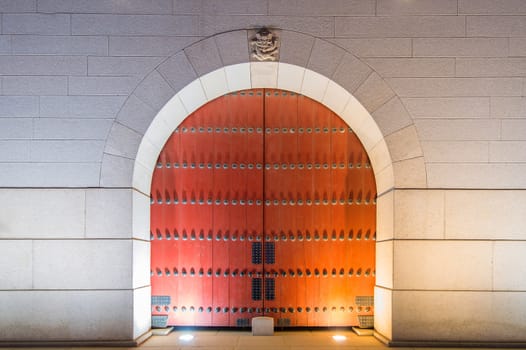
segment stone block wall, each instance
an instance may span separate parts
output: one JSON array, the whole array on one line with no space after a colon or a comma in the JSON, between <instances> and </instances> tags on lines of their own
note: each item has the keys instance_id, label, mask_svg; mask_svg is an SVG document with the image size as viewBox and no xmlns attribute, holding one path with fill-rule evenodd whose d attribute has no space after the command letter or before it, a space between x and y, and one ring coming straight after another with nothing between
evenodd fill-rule
<instances>
[{"instance_id":1,"label":"stone block wall","mask_svg":"<svg viewBox=\"0 0 526 350\"><path fill-rule=\"evenodd\" d=\"M526 342L526 287L523 281L526 228L526 84L526 2L518 0L297 0L124 0L0 0L0 267L0 341L132 341L149 330L149 167L169 133L183 117L215 96L237 89L256 87L278 87L305 93L333 108L352 125L369 152L379 187L376 307L376 332L393 342ZM263 26L281 29L280 63L263 65L248 64L248 30Z\"/></svg>"}]
</instances>

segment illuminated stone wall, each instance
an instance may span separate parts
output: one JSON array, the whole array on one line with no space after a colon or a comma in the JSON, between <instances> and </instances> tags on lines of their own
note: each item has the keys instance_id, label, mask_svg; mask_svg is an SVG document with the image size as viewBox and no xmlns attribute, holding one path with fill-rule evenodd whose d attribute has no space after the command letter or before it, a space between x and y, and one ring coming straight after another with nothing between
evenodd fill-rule
<instances>
[{"instance_id":1,"label":"illuminated stone wall","mask_svg":"<svg viewBox=\"0 0 526 350\"><path fill-rule=\"evenodd\" d=\"M153 164L169 134L188 114L208 101L227 92L246 88L275 87L303 93L329 106L353 127L371 157L378 187L378 221L376 311L376 331L391 341L475 341L526 342L526 282L521 276L526 272L524 239L526 223L526 101L523 97L526 72L526 4L519 1L461 0L430 1L378 0L293 2L277 0L247 1L211 0L98 1L0 0L0 263L0 340L19 341L133 340L149 330L149 189ZM280 60L275 63L249 63L248 29L262 26L281 29Z\"/></svg>"}]
</instances>

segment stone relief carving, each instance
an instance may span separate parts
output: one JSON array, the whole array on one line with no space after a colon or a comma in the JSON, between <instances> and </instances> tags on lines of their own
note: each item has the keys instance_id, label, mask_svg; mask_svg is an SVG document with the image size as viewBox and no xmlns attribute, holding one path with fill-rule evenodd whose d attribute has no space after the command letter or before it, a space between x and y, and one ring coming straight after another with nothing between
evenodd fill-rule
<instances>
[{"instance_id":1,"label":"stone relief carving","mask_svg":"<svg viewBox=\"0 0 526 350\"><path fill-rule=\"evenodd\" d=\"M266 28L260 28L252 37L250 41L251 53L251 59L258 61L277 61L279 58L279 39L276 32L270 30Z\"/></svg>"}]
</instances>

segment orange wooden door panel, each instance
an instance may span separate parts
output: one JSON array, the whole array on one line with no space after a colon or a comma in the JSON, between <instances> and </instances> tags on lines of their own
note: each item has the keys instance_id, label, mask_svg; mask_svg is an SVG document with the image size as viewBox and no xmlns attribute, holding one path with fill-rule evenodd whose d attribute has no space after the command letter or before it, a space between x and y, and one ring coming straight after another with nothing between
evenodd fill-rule
<instances>
[{"instance_id":1,"label":"orange wooden door panel","mask_svg":"<svg viewBox=\"0 0 526 350\"><path fill-rule=\"evenodd\" d=\"M375 279L376 195L374 176L365 151L357 137L339 117L322 105L304 96L281 90L257 89L228 94L209 103L192 114L175 130L162 151L152 179L151 224L152 316L166 318L169 325L185 325L247 327L252 317L265 314L274 317L278 326L318 327L360 325L359 317L374 315L372 300Z\"/></svg>"}]
</instances>

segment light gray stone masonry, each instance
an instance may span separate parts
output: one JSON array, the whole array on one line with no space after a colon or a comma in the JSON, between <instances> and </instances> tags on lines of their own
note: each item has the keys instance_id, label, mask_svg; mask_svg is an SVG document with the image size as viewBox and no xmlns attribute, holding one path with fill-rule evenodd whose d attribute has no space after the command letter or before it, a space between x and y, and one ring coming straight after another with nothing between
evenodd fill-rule
<instances>
[{"instance_id":1,"label":"light gray stone masonry","mask_svg":"<svg viewBox=\"0 0 526 350\"><path fill-rule=\"evenodd\" d=\"M228 32L219 35L215 37L217 47L220 53L221 59L223 65L229 65L241 63L248 61L248 56L249 52L245 43L248 38L248 34L246 30L239 30L237 31Z\"/></svg>"},{"instance_id":2,"label":"light gray stone masonry","mask_svg":"<svg viewBox=\"0 0 526 350\"><path fill-rule=\"evenodd\" d=\"M152 0L148 1L138 0L127 0L126 2L101 0L81 1L67 1L45 0L38 0L38 11L44 13L91 13L114 14L170 14L173 8L173 0Z\"/></svg>"},{"instance_id":3,"label":"light gray stone masonry","mask_svg":"<svg viewBox=\"0 0 526 350\"><path fill-rule=\"evenodd\" d=\"M509 48L511 41L506 38L416 38L412 40L412 46L413 56L418 57L505 57L509 54L514 55Z\"/></svg>"},{"instance_id":4,"label":"light gray stone masonry","mask_svg":"<svg viewBox=\"0 0 526 350\"><path fill-rule=\"evenodd\" d=\"M345 54L344 50L334 45L323 40L318 39L314 41L314 42L307 67L308 68L321 74L328 77L332 77L336 69L342 60Z\"/></svg>"},{"instance_id":5,"label":"light gray stone masonry","mask_svg":"<svg viewBox=\"0 0 526 350\"><path fill-rule=\"evenodd\" d=\"M21 0L17 1L7 0L0 0L0 12L5 13L13 13L20 12L18 13L29 12L36 12L37 7L36 4L36 0Z\"/></svg>"},{"instance_id":6,"label":"light gray stone masonry","mask_svg":"<svg viewBox=\"0 0 526 350\"><path fill-rule=\"evenodd\" d=\"M413 15L456 15L458 10L457 7L458 0L444 0L440 1L426 0L420 0L416 2L408 2L404 0L377 0L376 14L380 16L390 16Z\"/></svg>"},{"instance_id":7,"label":"light gray stone masonry","mask_svg":"<svg viewBox=\"0 0 526 350\"><path fill-rule=\"evenodd\" d=\"M109 57L97 56L89 56L87 59L87 75L94 76L137 76L142 78L165 59L161 57L127 57L113 56Z\"/></svg>"},{"instance_id":8,"label":"light gray stone masonry","mask_svg":"<svg viewBox=\"0 0 526 350\"><path fill-rule=\"evenodd\" d=\"M459 14L482 15L522 15L526 14L526 4L520 0L458 0L458 8Z\"/></svg>"},{"instance_id":9,"label":"light gray stone masonry","mask_svg":"<svg viewBox=\"0 0 526 350\"><path fill-rule=\"evenodd\" d=\"M221 15L225 14L232 15L263 15L267 14L268 8L268 0L263 1L241 0L221 0L217 1L203 1L201 5L201 14L217 15Z\"/></svg>"},{"instance_id":10,"label":"light gray stone masonry","mask_svg":"<svg viewBox=\"0 0 526 350\"><path fill-rule=\"evenodd\" d=\"M78 117L93 117L97 118L106 117L111 118L115 116L120 109L126 98L122 96L40 96L40 117L69 117L73 118Z\"/></svg>"},{"instance_id":11,"label":"light gray stone masonry","mask_svg":"<svg viewBox=\"0 0 526 350\"><path fill-rule=\"evenodd\" d=\"M9 54L12 52L11 49L11 36L7 35L0 35L0 54Z\"/></svg>"},{"instance_id":12,"label":"light gray stone masonry","mask_svg":"<svg viewBox=\"0 0 526 350\"><path fill-rule=\"evenodd\" d=\"M375 1L371 0L357 1L335 0L330 0L323 2L324 3L314 0L307 0L302 2L300 6L296 3L292 1L276 0L269 0L269 14L273 15L296 16L362 16L375 15Z\"/></svg>"},{"instance_id":13,"label":"light gray stone masonry","mask_svg":"<svg viewBox=\"0 0 526 350\"><path fill-rule=\"evenodd\" d=\"M41 54L58 55L87 55L104 56L108 55L108 37L104 36L81 36L59 35L42 35L42 33L35 33L39 35L11 35L10 37L12 48L12 53L22 55L37 55Z\"/></svg>"},{"instance_id":14,"label":"light gray stone masonry","mask_svg":"<svg viewBox=\"0 0 526 350\"><path fill-rule=\"evenodd\" d=\"M0 56L0 75L87 75L87 57L83 56L41 55L18 55L6 56Z\"/></svg>"},{"instance_id":15,"label":"light gray stone masonry","mask_svg":"<svg viewBox=\"0 0 526 350\"><path fill-rule=\"evenodd\" d=\"M2 20L2 34L30 34L53 35L67 35L71 34L71 16L64 14L4 14Z\"/></svg>"},{"instance_id":16,"label":"light gray stone masonry","mask_svg":"<svg viewBox=\"0 0 526 350\"><path fill-rule=\"evenodd\" d=\"M2 83L2 87L1 91L2 95L68 95L68 76L6 76L1 78Z\"/></svg>"},{"instance_id":17,"label":"light gray stone masonry","mask_svg":"<svg viewBox=\"0 0 526 350\"><path fill-rule=\"evenodd\" d=\"M7 140L28 139L32 139L33 129L33 120L30 118L12 118L0 117L0 139Z\"/></svg>"},{"instance_id":18,"label":"light gray stone masonry","mask_svg":"<svg viewBox=\"0 0 526 350\"><path fill-rule=\"evenodd\" d=\"M160 148L179 120L207 101L229 91L254 86L269 88L281 86L307 94L335 109L350 123L370 154L379 190L377 213L378 242L376 252L375 329L391 342L424 341L502 342L526 347L526 288L525 275L526 149L526 1L520 0L133 0L0 0L0 267L0 341L112 341L131 342L151 329L149 213L151 171ZM279 30L280 61L272 64L249 63L249 33L263 26Z\"/></svg>"},{"instance_id":19,"label":"light gray stone masonry","mask_svg":"<svg viewBox=\"0 0 526 350\"><path fill-rule=\"evenodd\" d=\"M39 112L39 96L0 96L0 117L29 117L38 116Z\"/></svg>"},{"instance_id":20,"label":"light gray stone masonry","mask_svg":"<svg viewBox=\"0 0 526 350\"><path fill-rule=\"evenodd\" d=\"M81 118L37 118L33 119L33 138L47 140L61 139L82 140L86 139L95 140L106 140L113 121L112 119L105 119L91 118L87 119Z\"/></svg>"},{"instance_id":21,"label":"light gray stone masonry","mask_svg":"<svg viewBox=\"0 0 526 350\"><path fill-rule=\"evenodd\" d=\"M109 56L155 56L159 57L166 56L171 56L180 51L194 42L200 39L200 37L186 36L165 36L158 35L154 36L109 36Z\"/></svg>"},{"instance_id":22,"label":"light gray stone masonry","mask_svg":"<svg viewBox=\"0 0 526 350\"><path fill-rule=\"evenodd\" d=\"M465 18L457 16L395 16L391 17L335 17L335 31L334 35L337 37L369 37L373 38L384 37L391 37L395 38L404 37L461 37L465 36Z\"/></svg>"},{"instance_id":23,"label":"light gray stone masonry","mask_svg":"<svg viewBox=\"0 0 526 350\"><path fill-rule=\"evenodd\" d=\"M488 16L466 16L466 35L472 37L523 37L526 24L526 17L522 16Z\"/></svg>"},{"instance_id":24,"label":"light gray stone masonry","mask_svg":"<svg viewBox=\"0 0 526 350\"><path fill-rule=\"evenodd\" d=\"M295 31L314 36L327 38L334 37L335 29L334 31L335 17L326 17L276 16L228 15L219 15L215 16L209 15L200 16L199 25L201 35L208 36L218 33L245 28L259 27L263 25Z\"/></svg>"},{"instance_id":25,"label":"light gray stone masonry","mask_svg":"<svg viewBox=\"0 0 526 350\"><path fill-rule=\"evenodd\" d=\"M115 77L109 76L98 77L84 76L69 76L67 82L67 94L72 95L106 95L113 96L120 95L127 96L133 91L140 81L140 78L135 76L119 76Z\"/></svg>"}]
</instances>

